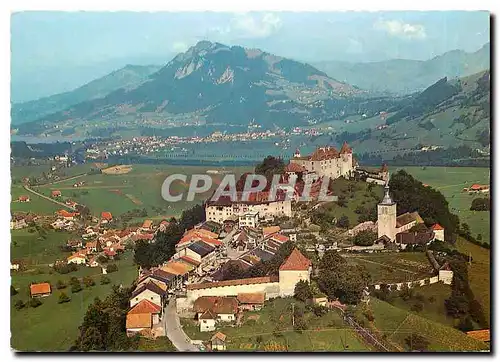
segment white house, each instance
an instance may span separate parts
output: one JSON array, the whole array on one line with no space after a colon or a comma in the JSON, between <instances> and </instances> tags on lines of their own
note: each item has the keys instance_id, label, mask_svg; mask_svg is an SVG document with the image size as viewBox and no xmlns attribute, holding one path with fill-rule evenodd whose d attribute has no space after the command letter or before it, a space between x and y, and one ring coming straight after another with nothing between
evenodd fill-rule
<instances>
[{"instance_id":1,"label":"white house","mask_svg":"<svg viewBox=\"0 0 500 362\"><path fill-rule=\"evenodd\" d=\"M75 253L67 258L67 263L69 264L71 263L81 265L81 264L85 264L87 261L86 257L84 254L80 253Z\"/></svg>"},{"instance_id":2,"label":"white house","mask_svg":"<svg viewBox=\"0 0 500 362\"><path fill-rule=\"evenodd\" d=\"M254 228L258 226L258 221L259 213L256 211L250 211L239 216L239 227L241 228L246 227L250 227Z\"/></svg>"}]
</instances>

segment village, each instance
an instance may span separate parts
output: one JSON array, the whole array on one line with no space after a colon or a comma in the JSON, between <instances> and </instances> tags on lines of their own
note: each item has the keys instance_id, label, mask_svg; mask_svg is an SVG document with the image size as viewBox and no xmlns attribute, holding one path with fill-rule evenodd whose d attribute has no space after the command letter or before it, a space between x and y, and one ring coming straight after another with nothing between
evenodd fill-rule
<instances>
[{"instance_id":1,"label":"village","mask_svg":"<svg viewBox=\"0 0 500 362\"><path fill-rule=\"evenodd\" d=\"M408 248L427 246L436 241L445 241L445 230L440 224L426 225L418 211L397 215L389 184L389 167L384 164L380 169L359 167L352 155L352 150L345 142L340 151L332 147L318 148L312 155L302 156L298 150L285 168L284 179L295 178L299 180L289 199L268 200L268 191L257 192L246 201L232 201L223 199L205 202L205 220L186 230L175 246L175 252L169 260L160 265L139 269L130 300L126 320L126 332L128 336L139 335L145 338L155 338L167 336L178 350L192 351L209 350L226 350L226 335L219 330L221 326L240 326L243 315L249 311L260 311L269 300L294 297L297 285L303 282L312 283L312 277L318 273L318 263L326 253L333 252L348 255L383 253L402 253ZM99 218L93 217L90 224L83 222L74 202L64 198L60 191L52 191L52 197L68 205L74 211L60 210L52 217L42 217L55 230L77 231L81 236L67 241L64 248L72 253L64 260L55 260L51 266L70 265L99 269L103 275L107 274L109 263L141 241L154 244L158 236L169 228L171 221L145 219L141 226L128 227L122 230L113 228L113 214L103 211ZM377 206L377 220L358 223L342 233L336 241L330 242L323 237L319 230L309 228L310 220L303 212L299 200L305 183L311 184L312 193L318 195L320 180L326 176L333 178L361 178L364 182L384 186L384 196ZM450 285L454 274L447 262L439 263L431 250L426 253L430 272L415 280L395 280L391 283L374 280L364 288L363 300L367 302L372 292L387 288L395 291L438 283ZM242 273L262 264L276 260L289 244L291 251L279 266L277 275L238 278L234 270ZM194 340L186 335L179 318L194 322L200 332L214 332L210 340ZM328 298L324 293L317 293L310 302L326 308L344 310L346 306L337 299ZM14 215L10 229L20 229L31 226L41 221L35 214ZM48 282L30 285L31 298L45 297L53 292L53 287ZM361 234L374 236L365 246L353 244L352 239ZM21 267L16 261L11 261L11 270L16 271ZM18 202L29 202L29 196L22 195Z\"/></svg>"}]
</instances>

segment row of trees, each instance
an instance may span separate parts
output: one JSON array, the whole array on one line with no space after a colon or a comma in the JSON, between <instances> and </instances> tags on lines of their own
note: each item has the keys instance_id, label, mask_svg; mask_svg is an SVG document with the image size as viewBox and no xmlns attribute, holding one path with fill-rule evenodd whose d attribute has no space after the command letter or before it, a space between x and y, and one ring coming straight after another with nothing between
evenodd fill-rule
<instances>
[{"instance_id":1,"label":"row of trees","mask_svg":"<svg viewBox=\"0 0 500 362\"><path fill-rule=\"evenodd\" d=\"M150 243L145 240L139 240L136 244L134 250L135 250L134 259L135 263L144 268L148 268L159 265L168 260L175 254L175 246L182 236L185 231L192 228L197 224L205 220L205 213L203 205L197 205L183 212L179 221L174 218L170 219L170 223L164 232L158 232L155 237L155 243Z\"/></svg>"}]
</instances>

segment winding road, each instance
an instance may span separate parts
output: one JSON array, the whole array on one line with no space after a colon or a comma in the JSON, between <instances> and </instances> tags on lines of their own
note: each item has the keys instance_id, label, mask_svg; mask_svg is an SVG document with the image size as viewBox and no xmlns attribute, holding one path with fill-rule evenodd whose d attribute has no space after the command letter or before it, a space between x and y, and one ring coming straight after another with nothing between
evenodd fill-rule
<instances>
[{"instance_id":1,"label":"winding road","mask_svg":"<svg viewBox=\"0 0 500 362\"><path fill-rule=\"evenodd\" d=\"M53 199L49 197L37 192L30 188L26 185L24 185L24 189L29 192L34 194L35 195L47 200L51 202L59 205L71 210L75 210L75 208L67 205L66 204L59 201Z\"/></svg>"},{"instance_id":2,"label":"winding road","mask_svg":"<svg viewBox=\"0 0 500 362\"><path fill-rule=\"evenodd\" d=\"M178 351L183 352L200 352L200 350L197 346L193 344L191 339L186 335L182 328L179 317L177 313L176 306L176 302L175 298L171 298L165 307L163 320L164 324L164 328L167 336Z\"/></svg>"}]
</instances>

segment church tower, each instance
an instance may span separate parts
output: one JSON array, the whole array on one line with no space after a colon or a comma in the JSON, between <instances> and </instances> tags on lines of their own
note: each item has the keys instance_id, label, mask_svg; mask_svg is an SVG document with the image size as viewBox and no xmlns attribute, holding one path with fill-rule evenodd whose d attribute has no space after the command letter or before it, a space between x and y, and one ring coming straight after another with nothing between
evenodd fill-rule
<instances>
[{"instance_id":1,"label":"church tower","mask_svg":"<svg viewBox=\"0 0 500 362\"><path fill-rule=\"evenodd\" d=\"M389 178L387 178L385 189L385 193L384 197L382 201L378 206L378 237L381 237L385 235L392 241L396 240L395 239L396 229L396 203L392 201L389 192L389 187L388 182Z\"/></svg>"}]
</instances>

